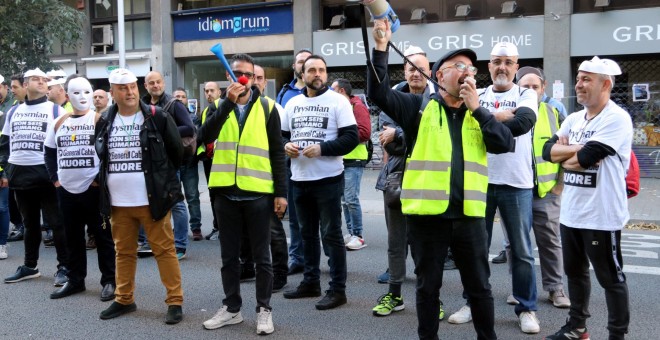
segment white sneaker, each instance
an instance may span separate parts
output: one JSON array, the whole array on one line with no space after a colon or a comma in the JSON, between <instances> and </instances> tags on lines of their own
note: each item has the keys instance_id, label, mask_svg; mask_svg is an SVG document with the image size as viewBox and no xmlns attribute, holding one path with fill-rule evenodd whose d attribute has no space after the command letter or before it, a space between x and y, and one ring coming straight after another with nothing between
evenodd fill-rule
<instances>
[{"instance_id":1,"label":"white sneaker","mask_svg":"<svg viewBox=\"0 0 660 340\"><path fill-rule=\"evenodd\" d=\"M350 241L346 244L346 247L350 250L358 250L363 248L367 246L363 239L363 238L356 236L351 236L351 237Z\"/></svg>"},{"instance_id":2,"label":"white sneaker","mask_svg":"<svg viewBox=\"0 0 660 340\"><path fill-rule=\"evenodd\" d=\"M241 312L233 313L227 311L228 306L224 305L213 317L203 323L204 328L211 330L212 329L216 329L228 325L237 324L242 322L243 318Z\"/></svg>"},{"instance_id":3,"label":"white sneaker","mask_svg":"<svg viewBox=\"0 0 660 340\"><path fill-rule=\"evenodd\" d=\"M8 258L7 245L0 245L0 260L3 260Z\"/></svg>"},{"instance_id":4,"label":"white sneaker","mask_svg":"<svg viewBox=\"0 0 660 340\"><path fill-rule=\"evenodd\" d=\"M350 234L345 234L347 235L343 235L344 243L346 245L351 241L352 237L352 235Z\"/></svg>"},{"instance_id":5,"label":"white sneaker","mask_svg":"<svg viewBox=\"0 0 660 340\"><path fill-rule=\"evenodd\" d=\"M506 303L510 305L518 305L519 303L519 302L512 294L507 297Z\"/></svg>"},{"instance_id":6,"label":"white sneaker","mask_svg":"<svg viewBox=\"0 0 660 340\"><path fill-rule=\"evenodd\" d=\"M274 332L274 328L272 320L272 312L260 306L260 311L257 317L257 335L263 335L270 334Z\"/></svg>"},{"instance_id":7,"label":"white sneaker","mask_svg":"<svg viewBox=\"0 0 660 340\"><path fill-rule=\"evenodd\" d=\"M519 321L522 332L529 334L535 334L540 332L540 327L538 318L536 316L534 311L524 311L519 316Z\"/></svg>"},{"instance_id":8,"label":"white sneaker","mask_svg":"<svg viewBox=\"0 0 660 340\"><path fill-rule=\"evenodd\" d=\"M454 313L448 318L448 322L454 324L461 324L466 323L472 320L471 312L471 308L468 306L464 306L458 311Z\"/></svg>"}]
</instances>

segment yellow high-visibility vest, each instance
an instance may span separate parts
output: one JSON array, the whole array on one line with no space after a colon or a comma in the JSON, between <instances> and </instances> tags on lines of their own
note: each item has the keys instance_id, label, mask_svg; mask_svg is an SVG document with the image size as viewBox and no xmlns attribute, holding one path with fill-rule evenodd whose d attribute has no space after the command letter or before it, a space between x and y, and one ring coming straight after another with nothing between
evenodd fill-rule
<instances>
[{"instance_id":1,"label":"yellow high-visibility vest","mask_svg":"<svg viewBox=\"0 0 660 340\"><path fill-rule=\"evenodd\" d=\"M452 143L448 126L448 120L443 108L433 100L424 109L418 130L417 138L411 155L407 161L402 183L401 200L403 213L410 215L438 215L443 213L448 209L451 187L452 155ZM472 112L466 111L462 127L462 141L464 161L464 215L472 217L484 217L485 213L488 182L487 159L486 149L479 123L472 116Z\"/></svg>"},{"instance_id":2,"label":"yellow high-visibility vest","mask_svg":"<svg viewBox=\"0 0 660 340\"><path fill-rule=\"evenodd\" d=\"M368 158L368 152L366 142L364 143L359 143L357 147L347 154L343 156L344 159L351 160L367 160Z\"/></svg>"},{"instance_id":3,"label":"yellow high-visibility vest","mask_svg":"<svg viewBox=\"0 0 660 340\"><path fill-rule=\"evenodd\" d=\"M239 125L235 110L231 111L220 132L216 142L209 180L208 187L228 187L236 184L240 190L254 192L272 194L274 189L269 153L269 144L266 126L266 114L261 100L257 100L253 105L247 117L242 133L239 132ZM267 113L272 111L275 102L271 99L266 98L268 104Z\"/></svg>"},{"instance_id":4,"label":"yellow high-visibility vest","mask_svg":"<svg viewBox=\"0 0 660 340\"><path fill-rule=\"evenodd\" d=\"M538 117L533 132L533 148L536 166L535 167L535 180L537 185L539 198L543 198L556 185L560 168L559 164L546 161L542 158L543 146L546 141L552 137L556 133L559 128L559 113L557 109L548 110L549 106L546 102L541 102L538 109Z\"/></svg>"}]
</instances>

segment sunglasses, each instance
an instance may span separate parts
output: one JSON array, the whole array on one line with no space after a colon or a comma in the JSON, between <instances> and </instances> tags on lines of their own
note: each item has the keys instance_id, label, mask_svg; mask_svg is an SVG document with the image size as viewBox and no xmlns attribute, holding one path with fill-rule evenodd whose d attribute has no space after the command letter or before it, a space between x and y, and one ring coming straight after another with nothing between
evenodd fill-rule
<instances>
[{"instance_id":1,"label":"sunglasses","mask_svg":"<svg viewBox=\"0 0 660 340\"><path fill-rule=\"evenodd\" d=\"M235 70L232 71L237 78L243 76L244 76L251 79L254 75L254 73L248 72L243 72Z\"/></svg>"}]
</instances>

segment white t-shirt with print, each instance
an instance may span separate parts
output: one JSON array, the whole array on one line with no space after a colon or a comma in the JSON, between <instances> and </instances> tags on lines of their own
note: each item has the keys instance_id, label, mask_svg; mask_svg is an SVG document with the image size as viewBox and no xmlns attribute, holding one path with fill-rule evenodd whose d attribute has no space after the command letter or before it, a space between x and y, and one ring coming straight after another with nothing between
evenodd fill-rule
<instances>
[{"instance_id":1,"label":"white t-shirt with print","mask_svg":"<svg viewBox=\"0 0 660 340\"><path fill-rule=\"evenodd\" d=\"M632 124L630 116L627 112L610 100L604 109L590 121L586 119L586 110L582 110L569 115L556 134L560 137L568 137L570 145L579 144L583 145L590 141L596 141L611 147L619 155L607 156L600 163L582 171L574 171L564 170L564 186L560 214L560 223L573 228L612 231L621 230L629 218L625 178L629 166L632 141Z\"/></svg>"},{"instance_id":2,"label":"white t-shirt with print","mask_svg":"<svg viewBox=\"0 0 660 340\"><path fill-rule=\"evenodd\" d=\"M94 143L95 121L96 113L91 110L83 116L69 116L60 126L57 132L54 131L55 125L67 115L60 116L49 125L46 137L45 146L57 149L58 177L60 183L69 193L78 194L86 191L98 173L99 169L99 159L96 153Z\"/></svg>"},{"instance_id":3,"label":"white t-shirt with print","mask_svg":"<svg viewBox=\"0 0 660 340\"><path fill-rule=\"evenodd\" d=\"M112 124L108 142L108 163L109 171L107 183L110 194L111 202L111 206L128 207L145 206L149 204L146 187L146 183L143 171L141 167L142 163L142 150L139 135L140 130L144 123L144 116L140 111L135 114L130 116L123 116L117 114Z\"/></svg>"},{"instance_id":4,"label":"white t-shirt with print","mask_svg":"<svg viewBox=\"0 0 660 340\"><path fill-rule=\"evenodd\" d=\"M532 140L531 131L514 138L515 142L515 148L514 152L499 154L494 154L488 153L488 180L490 184L508 185L514 187L524 189L529 189L534 187L532 163ZM492 113L507 110L514 110L520 107L526 107L531 108L538 116L538 102L536 92L528 89L524 89L514 84L512 88L505 92L495 92L492 85L485 89L479 90L479 97L480 105L486 108Z\"/></svg>"},{"instance_id":5,"label":"white t-shirt with print","mask_svg":"<svg viewBox=\"0 0 660 340\"><path fill-rule=\"evenodd\" d=\"M301 95L291 98L285 106L285 117L282 121L282 131L290 131L292 142L303 148L309 145L318 144L326 141L335 140L338 136L338 129L357 124L349 101L341 94L329 90L319 96L311 97ZM323 156L312 158L301 156L291 159L292 181L312 181L340 175L344 169L342 156Z\"/></svg>"},{"instance_id":6,"label":"white t-shirt with print","mask_svg":"<svg viewBox=\"0 0 660 340\"><path fill-rule=\"evenodd\" d=\"M10 136L10 154L8 162L14 164L24 166L40 165L45 163L44 158L44 143L49 124L53 121L53 102L46 101L35 105L20 104L12 114L10 121L8 116L2 131L2 135ZM62 107L57 106L58 113L58 117L66 113Z\"/></svg>"}]
</instances>

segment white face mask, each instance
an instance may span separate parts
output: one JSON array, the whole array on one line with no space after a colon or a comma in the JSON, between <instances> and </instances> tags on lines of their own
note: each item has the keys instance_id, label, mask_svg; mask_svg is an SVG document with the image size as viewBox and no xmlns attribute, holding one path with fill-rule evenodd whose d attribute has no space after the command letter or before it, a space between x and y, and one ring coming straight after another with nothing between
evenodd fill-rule
<instances>
[{"instance_id":1,"label":"white face mask","mask_svg":"<svg viewBox=\"0 0 660 340\"><path fill-rule=\"evenodd\" d=\"M76 110L81 111L89 110L93 102L93 91L91 85L87 79L81 77L75 78L69 81L67 94L72 105Z\"/></svg>"}]
</instances>

